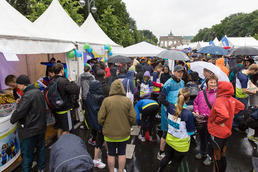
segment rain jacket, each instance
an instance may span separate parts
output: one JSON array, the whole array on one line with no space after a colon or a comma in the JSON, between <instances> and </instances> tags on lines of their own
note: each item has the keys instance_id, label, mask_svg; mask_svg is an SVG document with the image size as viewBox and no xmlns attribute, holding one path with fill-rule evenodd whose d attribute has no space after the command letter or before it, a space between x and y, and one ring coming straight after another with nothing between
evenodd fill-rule
<instances>
[{"instance_id":1,"label":"rain jacket","mask_svg":"<svg viewBox=\"0 0 258 172\"><path fill-rule=\"evenodd\" d=\"M89 72L86 72L82 73L79 77L78 81L78 85L82 90L82 99L85 100L86 100L89 90L89 83L90 81L95 79L95 77L91 74Z\"/></svg>"},{"instance_id":2,"label":"rain jacket","mask_svg":"<svg viewBox=\"0 0 258 172\"><path fill-rule=\"evenodd\" d=\"M129 88L130 86L129 91L130 89L131 93L134 93L134 82L133 84L134 72L132 71L128 71L127 75L123 74L119 75L118 78L121 79L122 82L124 87L125 91L127 91L127 87L128 81L129 79Z\"/></svg>"},{"instance_id":3,"label":"rain jacket","mask_svg":"<svg viewBox=\"0 0 258 172\"><path fill-rule=\"evenodd\" d=\"M213 105L208 121L208 130L211 135L222 139L228 138L232 133L231 131L234 115L245 108L244 104L231 96L235 93L233 87L231 83L224 81L222 81L218 83L217 97L215 102ZM220 125L224 123L224 127L220 126Z\"/></svg>"},{"instance_id":4,"label":"rain jacket","mask_svg":"<svg viewBox=\"0 0 258 172\"><path fill-rule=\"evenodd\" d=\"M143 80L140 85L140 97L143 98L151 98L151 95L153 91L153 84L151 80L149 79L147 82ZM147 71L144 73L144 77L146 77L146 76L150 78L151 76L150 77L150 73L151 72Z\"/></svg>"},{"instance_id":5,"label":"rain jacket","mask_svg":"<svg viewBox=\"0 0 258 172\"><path fill-rule=\"evenodd\" d=\"M169 106L169 103L174 104L178 103L177 102L178 96L179 91L184 87L184 82L183 80L177 81L177 80L173 74L172 76L164 85L161 93L160 100L162 104L161 109L161 127L162 131L166 131L168 130L167 113L167 108L165 108Z\"/></svg>"},{"instance_id":6,"label":"rain jacket","mask_svg":"<svg viewBox=\"0 0 258 172\"><path fill-rule=\"evenodd\" d=\"M220 58L216 60L216 66L218 66L228 77L229 75L229 70L226 66L225 68L225 62L224 58Z\"/></svg>"},{"instance_id":7,"label":"rain jacket","mask_svg":"<svg viewBox=\"0 0 258 172\"><path fill-rule=\"evenodd\" d=\"M198 112L200 114L198 115L204 116L207 120L210 114L210 109L205 100L204 94L203 91L200 91L194 101L194 107L193 105L194 111L194 112ZM206 94L209 102L211 106L213 105L216 99L216 90L207 90L206 88ZM200 122L202 121L197 121ZM202 122L204 122L203 120Z\"/></svg>"},{"instance_id":8,"label":"rain jacket","mask_svg":"<svg viewBox=\"0 0 258 172\"><path fill-rule=\"evenodd\" d=\"M152 105L157 105L159 104L155 101L151 99L142 99L138 101L135 106L136 115L137 123L138 125L140 122L140 113L146 108Z\"/></svg>"},{"instance_id":9,"label":"rain jacket","mask_svg":"<svg viewBox=\"0 0 258 172\"><path fill-rule=\"evenodd\" d=\"M90 156L82 139L79 137L75 135L71 134L65 134L60 137L52 147L51 149L50 158L50 162L49 160L50 165L49 168L50 172L90 172L93 168L93 162Z\"/></svg>"},{"instance_id":10,"label":"rain jacket","mask_svg":"<svg viewBox=\"0 0 258 172\"><path fill-rule=\"evenodd\" d=\"M101 127L98 123L98 112L104 99L104 95L100 81L94 80L90 82L90 86L88 95L86 101L86 108L85 115L87 123L91 129L98 130L96 131L101 131Z\"/></svg>"},{"instance_id":11,"label":"rain jacket","mask_svg":"<svg viewBox=\"0 0 258 172\"><path fill-rule=\"evenodd\" d=\"M104 136L110 139L117 140L125 139L126 138L130 136L131 126L136 123L136 113L134 109L133 105L130 99L126 97L126 94L121 81L120 80L116 80L112 83L109 94L110 96L104 99L98 114L98 120L99 124L103 127L102 131Z\"/></svg>"}]
</instances>

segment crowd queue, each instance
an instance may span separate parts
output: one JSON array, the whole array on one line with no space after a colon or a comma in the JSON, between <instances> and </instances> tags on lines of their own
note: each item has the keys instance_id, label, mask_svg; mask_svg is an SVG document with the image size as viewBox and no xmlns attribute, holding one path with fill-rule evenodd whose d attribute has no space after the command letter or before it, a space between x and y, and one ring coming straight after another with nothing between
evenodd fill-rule
<instances>
[{"instance_id":1,"label":"crowd queue","mask_svg":"<svg viewBox=\"0 0 258 172\"><path fill-rule=\"evenodd\" d=\"M200 78L198 73L190 70L190 62L177 61L171 72L166 60L155 58L134 58L131 64L105 64L95 59L89 60L78 80L74 82L65 77L65 71L63 65L53 59L53 66L47 68L46 76L38 80L36 84L31 83L29 77L25 75L16 76L10 74L5 80L6 85L12 87L14 96L17 101L17 107L11 118L11 123L18 123L22 159L22 168L23 172L29 172L32 166L34 150L37 149L37 171L44 171L46 164L45 136L46 132L46 113L53 113L56 120L55 126L58 130L58 140L51 149L50 166L50 171L74 171L78 170L89 171L94 167L99 168L105 168L107 163L110 172L117 171L121 172L125 171L126 157L126 145L130 139L132 125L140 125L141 129L138 138L141 142L155 142L160 137L160 149L155 156L160 160L159 168L153 170L162 172L170 162L170 172L177 172L181 162L188 153L193 136L197 136L200 148L195 157L207 166L214 165L217 172L226 172L226 153L228 141L233 129L237 132L242 132L249 127L255 129L255 134L249 137L250 140L258 142L258 105L252 102L252 96L257 96L258 75L258 65L254 63L250 57L236 57L229 59L222 57L215 59L203 56L198 59L191 59L191 61L205 61L217 65L229 77L230 82L218 81L218 77L211 71L204 68L203 72L204 78ZM85 144L80 138L70 133L74 127L74 110L79 107L80 102L84 111L85 127L90 129L91 135L87 142L95 147L93 161L86 150ZM102 161L102 149L103 145L107 151L107 162ZM118 155L118 169L115 169L115 159ZM251 108L252 110L247 118L245 112Z\"/></svg>"}]
</instances>

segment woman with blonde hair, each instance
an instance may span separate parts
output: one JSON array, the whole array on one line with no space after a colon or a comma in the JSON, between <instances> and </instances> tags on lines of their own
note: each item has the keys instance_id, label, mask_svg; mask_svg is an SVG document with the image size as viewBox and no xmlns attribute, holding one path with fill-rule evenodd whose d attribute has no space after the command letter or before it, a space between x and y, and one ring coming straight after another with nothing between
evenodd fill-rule
<instances>
[{"instance_id":1,"label":"woman with blonde hair","mask_svg":"<svg viewBox=\"0 0 258 172\"><path fill-rule=\"evenodd\" d=\"M195 130L194 123L194 117L191 111L188 110L183 108L185 103L189 101L190 97L190 93L187 88L184 88L179 91L177 103L176 105L170 103L168 107L167 106L168 114L168 132L166 138L166 145L165 152L166 156L161 160L160 165L158 172L160 172L164 171L167 165L171 160L172 162L172 166L170 167L170 171L173 172L177 172L180 164L183 159L189 150L190 144L190 136L194 134Z\"/></svg>"}]
</instances>

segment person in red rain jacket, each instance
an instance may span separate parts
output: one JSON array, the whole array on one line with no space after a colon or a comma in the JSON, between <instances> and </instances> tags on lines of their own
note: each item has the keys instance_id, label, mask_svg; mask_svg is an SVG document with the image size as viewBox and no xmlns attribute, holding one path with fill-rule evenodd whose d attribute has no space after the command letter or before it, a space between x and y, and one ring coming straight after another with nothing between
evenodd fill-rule
<instances>
[{"instance_id":1,"label":"person in red rain jacket","mask_svg":"<svg viewBox=\"0 0 258 172\"><path fill-rule=\"evenodd\" d=\"M224 81L222 81L218 83L217 97L215 102L212 107L208 121L208 130L211 135L211 142L214 150L215 170L217 172L225 172L226 170L226 150L228 139L231 136L232 132L231 132L234 115L245 108L244 104L231 96L234 94L234 89L231 83Z\"/></svg>"}]
</instances>

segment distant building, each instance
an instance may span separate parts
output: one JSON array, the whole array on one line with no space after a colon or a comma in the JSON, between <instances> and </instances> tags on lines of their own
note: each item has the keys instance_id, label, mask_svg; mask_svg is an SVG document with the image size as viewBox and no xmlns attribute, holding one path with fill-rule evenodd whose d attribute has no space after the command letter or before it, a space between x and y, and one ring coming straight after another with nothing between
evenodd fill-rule
<instances>
[{"instance_id":1,"label":"distant building","mask_svg":"<svg viewBox=\"0 0 258 172\"><path fill-rule=\"evenodd\" d=\"M163 48L175 48L181 45L186 45L190 44L190 42L193 37L194 36L174 36L171 31L170 34L167 36L160 36L159 42L159 46Z\"/></svg>"}]
</instances>

